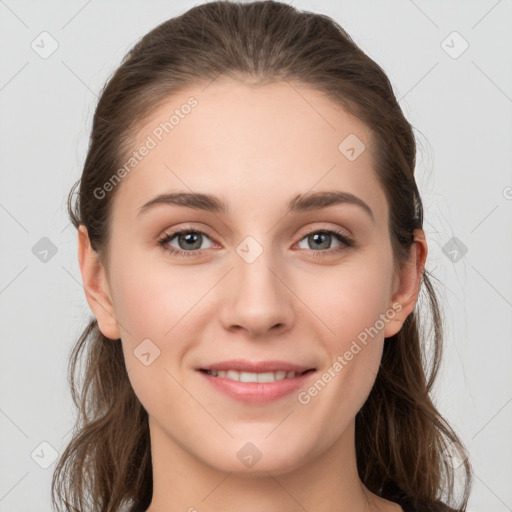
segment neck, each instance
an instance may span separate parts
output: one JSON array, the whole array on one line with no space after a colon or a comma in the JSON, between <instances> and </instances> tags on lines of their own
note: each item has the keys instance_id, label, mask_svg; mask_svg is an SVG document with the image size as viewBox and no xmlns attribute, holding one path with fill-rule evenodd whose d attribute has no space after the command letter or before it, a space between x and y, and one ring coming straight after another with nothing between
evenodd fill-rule
<instances>
[{"instance_id":1,"label":"neck","mask_svg":"<svg viewBox=\"0 0 512 512\"><path fill-rule=\"evenodd\" d=\"M153 473L153 497L151 505L147 512L217 512L221 510L225 512L261 512L296 512L300 510L320 512L375 512L383 510L381 500L364 488L357 471L354 436L354 423L350 424L335 445L326 447L324 451L302 461L295 467L284 472L280 470L251 472L221 471L202 461L169 438L157 423L150 421L151 444ZM391 510L401 510L395 506Z\"/></svg>"}]
</instances>

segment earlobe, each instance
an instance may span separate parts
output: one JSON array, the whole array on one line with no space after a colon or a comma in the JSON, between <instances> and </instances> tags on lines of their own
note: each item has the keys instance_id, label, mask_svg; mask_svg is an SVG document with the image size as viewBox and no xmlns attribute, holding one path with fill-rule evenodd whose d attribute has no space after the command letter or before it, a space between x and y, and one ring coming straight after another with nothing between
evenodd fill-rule
<instances>
[{"instance_id":1,"label":"earlobe","mask_svg":"<svg viewBox=\"0 0 512 512\"><path fill-rule=\"evenodd\" d=\"M104 266L100 261L97 254L91 246L88 234L87 229L84 225L80 225L78 232L78 259L85 293L87 301L98 323L98 326L103 335L111 339L120 339L120 330L115 315L112 298Z\"/></svg>"},{"instance_id":2,"label":"earlobe","mask_svg":"<svg viewBox=\"0 0 512 512\"><path fill-rule=\"evenodd\" d=\"M395 316L393 320L386 325L384 333L385 337L390 337L399 332L410 313L414 310L418 297L426 259L428 250L424 231L417 228L414 232L414 240L411 247L409 260L399 271L395 278L395 283L393 296L389 307L395 305L393 309L397 310L396 304L398 303L402 306Z\"/></svg>"}]
</instances>

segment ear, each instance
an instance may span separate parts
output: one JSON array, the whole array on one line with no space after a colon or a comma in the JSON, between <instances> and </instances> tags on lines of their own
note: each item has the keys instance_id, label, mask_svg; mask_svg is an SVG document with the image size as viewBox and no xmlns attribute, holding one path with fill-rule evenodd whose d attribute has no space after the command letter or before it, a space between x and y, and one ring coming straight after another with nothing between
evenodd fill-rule
<instances>
[{"instance_id":1,"label":"ear","mask_svg":"<svg viewBox=\"0 0 512 512\"><path fill-rule=\"evenodd\" d=\"M393 320L387 323L384 332L385 338L390 337L399 332L409 314L413 311L417 301L422 277L428 250L424 231L417 228L414 232L414 240L411 247L409 260L397 273L394 278L393 287L393 295L389 306L397 312Z\"/></svg>"},{"instance_id":2,"label":"ear","mask_svg":"<svg viewBox=\"0 0 512 512\"><path fill-rule=\"evenodd\" d=\"M87 229L84 225L80 225L78 232L78 258L85 292L87 301L98 323L98 326L103 335L111 339L120 339L120 332L115 315L112 298L104 266L100 261L98 255L91 246Z\"/></svg>"}]
</instances>

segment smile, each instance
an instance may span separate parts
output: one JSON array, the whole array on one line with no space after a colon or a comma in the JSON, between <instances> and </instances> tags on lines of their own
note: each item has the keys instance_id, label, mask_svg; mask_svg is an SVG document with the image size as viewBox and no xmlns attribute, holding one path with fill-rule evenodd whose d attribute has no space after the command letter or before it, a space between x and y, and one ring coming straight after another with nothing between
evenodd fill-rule
<instances>
[{"instance_id":1,"label":"smile","mask_svg":"<svg viewBox=\"0 0 512 512\"><path fill-rule=\"evenodd\" d=\"M316 372L315 368L300 367L297 365L285 364L281 362L254 364L238 363L239 369L233 369L238 364L231 362L226 362L221 364L211 365L215 368L197 368L197 372L210 387L214 391L237 401L259 406L287 397L291 397L307 384ZM247 366L252 366L251 372ZM261 366L255 369L254 366Z\"/></svg>"},{"instance_id":2,"label":"smile","mask_svg":"<svg viewBox=\"0 0 512 512\"><path fill-rule=\"evenodd\" d=\"M287 379L291 379L313 370L307 370L304 372L300 372L281 370L277 371L263 372L259 373L233 370L221 370L217 371L213 370L201 370L214 377L225 378L229 380L248 383L267 383Z\"/></svg>"}]
</instances>

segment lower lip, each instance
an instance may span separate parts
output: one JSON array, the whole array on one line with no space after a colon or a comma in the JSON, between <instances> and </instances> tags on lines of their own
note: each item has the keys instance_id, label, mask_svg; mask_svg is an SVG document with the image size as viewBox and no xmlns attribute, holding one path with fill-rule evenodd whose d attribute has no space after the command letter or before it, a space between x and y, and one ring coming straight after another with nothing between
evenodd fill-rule
<instances>
[{"instance_id":1,"label":"lower lip","mask_svg":"<svg viewBox=\"0 0 512 512\"><path fill-rule=\"evenodd\" d=\"M225 378L215 377L202 371L198 372L217 390L240 401L248 403L257 404L265 403L277 400L298 390L304 385L306 380L310 378L316 371L310 371L299 376L266 383L244 382L236 381Z\"/></svg>"}]
</instances>

